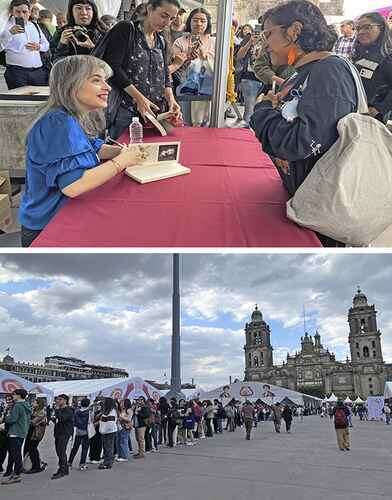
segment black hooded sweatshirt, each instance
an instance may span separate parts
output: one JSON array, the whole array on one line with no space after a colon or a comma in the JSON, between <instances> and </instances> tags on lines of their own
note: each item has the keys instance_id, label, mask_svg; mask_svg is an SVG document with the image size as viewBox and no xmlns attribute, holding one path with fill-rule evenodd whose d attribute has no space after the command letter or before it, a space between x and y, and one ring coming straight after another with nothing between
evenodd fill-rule
<instances>
[{"instance_id":1,"label":"black hooded sweatshirt","mask_svg":"<svg viewBox=\"0 0 392 500\"><path fill-rule=\"evenodd\" d=\"M283 99L284 103L289 103L291 122L286 118L281 106L274 109L270 101L262 102L256 105L255 112L250 121L250 125L262 145L263 149L272 159L276 158L288 161L289 165L288 173L278 168L279 173L290 196L294 194L310 172L315 164L330 148L338 138L337 125L339 120L348 114L356 111L358 103L357 92L355 82L347 63L337 56L331 56L321 60L308 63L298 69L296 74L286 81L283 89L289 89L287 96Z\"/></svg>"}]
</instances>

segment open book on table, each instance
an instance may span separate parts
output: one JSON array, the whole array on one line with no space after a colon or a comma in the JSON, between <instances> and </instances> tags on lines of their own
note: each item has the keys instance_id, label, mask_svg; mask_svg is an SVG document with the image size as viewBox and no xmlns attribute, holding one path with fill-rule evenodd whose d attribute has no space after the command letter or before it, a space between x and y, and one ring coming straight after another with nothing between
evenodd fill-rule
<instances>
[{"instance_id":1,"label":"open book on table","mask_svg":"<svg viewBox=\"0 0 392 500\"><path fill-rule=\"evenodd\" d=\"M171 142L169 143L153 143L131 144L130 147L134 148L138 148L142 158L142 162L134 166L128 167L125 171L127 175L136 181L142 184L186 174L190 173L191 169L184 166L179 163L180 147L180 142Z\"/></svg>"}]
</instances>

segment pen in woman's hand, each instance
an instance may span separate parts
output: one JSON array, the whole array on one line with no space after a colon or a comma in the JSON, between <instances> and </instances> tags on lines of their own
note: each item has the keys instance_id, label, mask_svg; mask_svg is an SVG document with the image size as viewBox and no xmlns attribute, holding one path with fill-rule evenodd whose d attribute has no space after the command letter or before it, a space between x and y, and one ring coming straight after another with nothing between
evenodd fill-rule
<instances>
[{"instance_id":1,"label":"pen in woman's hand","mask_svg":"<svg viewBox=\"0 0 392 500\"><path fill-rule=\"evenodd\" d=\"M122 148L126 147L125 145L118 142L110 137L107 137L106 141L113 143L113 144L118 146Z\"/></svg>"}]
</instances>

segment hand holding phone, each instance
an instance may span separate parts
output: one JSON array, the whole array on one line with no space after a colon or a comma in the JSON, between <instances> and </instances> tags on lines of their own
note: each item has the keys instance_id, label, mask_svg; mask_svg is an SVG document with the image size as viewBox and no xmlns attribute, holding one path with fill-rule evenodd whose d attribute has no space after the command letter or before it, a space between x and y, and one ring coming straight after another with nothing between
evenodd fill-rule
<instances>
[{"instance_id":1,"label":"hand holding phone","mask_svg":"<svg viewBox=\"0 0 392 500\"><path fill-rule=\"evenodd\" d=\"M22 32L26 31L25 30L25 21L23 17L16 17L15 20L15 25L20 27L21 29L22 27Z\"/></svg>"},{"instance_id":2,"label":"hand holding phone","mask_svg":"<svg viewBox=\"0 0 392 500\"><path fill-rule=\"evenodd\" d=\"M20 34L25 32L24 26L23 29L20 25L16 25L16 24L10 28L9 31L12 35Z\"/></svg>"}]
</instances>

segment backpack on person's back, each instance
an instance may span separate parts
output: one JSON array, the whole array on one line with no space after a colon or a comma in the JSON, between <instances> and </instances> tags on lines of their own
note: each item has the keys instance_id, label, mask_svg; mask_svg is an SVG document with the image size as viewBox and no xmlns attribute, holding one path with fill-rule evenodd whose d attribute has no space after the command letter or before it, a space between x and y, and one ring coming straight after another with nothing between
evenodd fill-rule
<instances>
[{"instance_id":1,"label":"backpack on person's back","mask_svg":"<svg viewBox=\"0 0 392 500\"><path fill-rule=\"evenodd\" d=\"M349 427L348 426L348 421L345 409L343 408L337 408L335 411L335 417L334 421L336 430L337 429L341 429Z\"/></svg>"}]
</instances>

